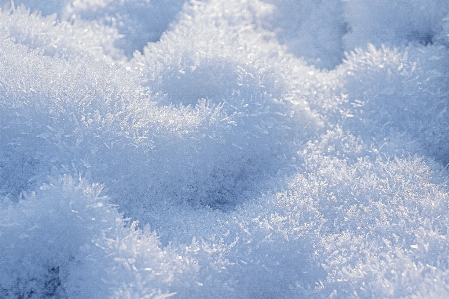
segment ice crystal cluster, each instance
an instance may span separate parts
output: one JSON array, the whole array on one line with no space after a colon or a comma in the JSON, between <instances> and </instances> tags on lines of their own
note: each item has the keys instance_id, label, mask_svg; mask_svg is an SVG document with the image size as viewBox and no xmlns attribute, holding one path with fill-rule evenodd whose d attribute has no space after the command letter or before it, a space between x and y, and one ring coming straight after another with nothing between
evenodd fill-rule
<instances>
[{"instance_id":1,"label":"ice crystal cluster","mask_svg":"<svg viewBox=\"0 0 449 299\"><path fill-rule=\"evenodd\" d=\"M445 0L296 0L91 0L3 1L0 17L0 298L362 298L449 298L449 2Z\"/></svg>"}]
</instances>

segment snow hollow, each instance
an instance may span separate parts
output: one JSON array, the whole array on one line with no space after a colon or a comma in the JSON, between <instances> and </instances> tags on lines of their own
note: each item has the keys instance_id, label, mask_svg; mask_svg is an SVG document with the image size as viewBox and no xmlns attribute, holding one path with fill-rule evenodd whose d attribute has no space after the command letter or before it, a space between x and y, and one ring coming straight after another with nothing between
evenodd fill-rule
<instances>
[{"instance_id":1,"label":"snow hollow","mask_svg":"<svg viewBox=\"0 0 449 299\"><path fill-rule=\"evenodd\" d=\"M0 15L0 298L362 298L449 298L449 2L445 0L340 0L332 1L310 0L96 0L2 1Z\"/></svg>"}]
</instances>

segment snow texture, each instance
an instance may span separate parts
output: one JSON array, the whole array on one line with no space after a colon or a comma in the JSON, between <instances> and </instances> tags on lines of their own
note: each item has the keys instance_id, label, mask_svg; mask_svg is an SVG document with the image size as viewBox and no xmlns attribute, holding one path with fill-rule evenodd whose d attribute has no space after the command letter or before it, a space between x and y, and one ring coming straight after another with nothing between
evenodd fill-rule
<instances>
[{"instance_id":1,"label":"snow texture","mask_svg":"<svg viewBox=\"0 0 449 299\"><path fill-rule=\"evenodd\" d=\"M0 1L0 96L0 298L418 298L449 298L449 2L440 0L380 1L350 0L327 1L313 0L169 0L119 0L11 1Z\"/></svg>"}]
</instances>

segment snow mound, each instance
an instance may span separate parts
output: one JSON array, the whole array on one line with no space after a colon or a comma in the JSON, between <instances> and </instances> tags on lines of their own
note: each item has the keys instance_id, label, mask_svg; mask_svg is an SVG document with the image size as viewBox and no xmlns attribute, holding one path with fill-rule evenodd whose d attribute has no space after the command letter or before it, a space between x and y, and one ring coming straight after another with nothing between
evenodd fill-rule
<instances>
[{"instance_id":1,"label":"snow mound","mask_svg":"<svg viewBox=\"0 0 449 299\"><path fill-rule=\"evenodd\" d=\"M345 17L351 28L349 34L344 37L347 49L364 46L369 42L379 47L382 43L391 46L400 46L409 42L420 43L426 45L434 42L436 37L443 29L443 23L449 12L449 4L445 1L436 0L426 1L422 0L404 1L400 0L396 1L346 1Z\"/></svg>"}]
</instances>

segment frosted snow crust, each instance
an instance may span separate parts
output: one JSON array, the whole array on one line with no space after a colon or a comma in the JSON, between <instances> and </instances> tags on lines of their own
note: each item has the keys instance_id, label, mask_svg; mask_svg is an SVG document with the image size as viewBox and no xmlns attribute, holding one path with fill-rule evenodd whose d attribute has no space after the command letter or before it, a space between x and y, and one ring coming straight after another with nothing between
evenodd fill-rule
<instances>
[{"instance_id":1,"label":"frosted snow crust","mask_svg":"<svg viewBox=\"0 0 449 299\"><path fill-rule=\"evenodd\" d=\"M221 0L193 1L78 0L72 1L1 1L0 28L0 298L449 298L449 204L449 93L449 4L445 1L333 1Z\"/></svg>"}]
</instances>

